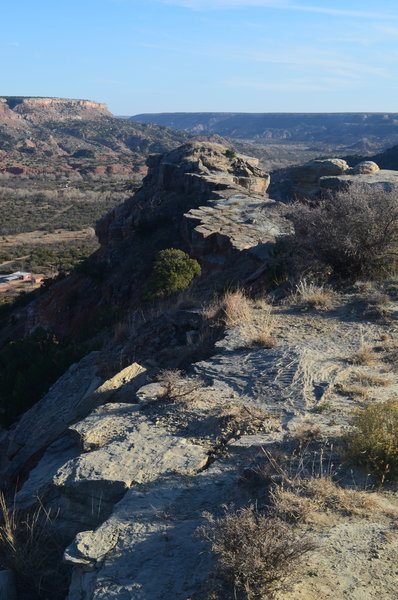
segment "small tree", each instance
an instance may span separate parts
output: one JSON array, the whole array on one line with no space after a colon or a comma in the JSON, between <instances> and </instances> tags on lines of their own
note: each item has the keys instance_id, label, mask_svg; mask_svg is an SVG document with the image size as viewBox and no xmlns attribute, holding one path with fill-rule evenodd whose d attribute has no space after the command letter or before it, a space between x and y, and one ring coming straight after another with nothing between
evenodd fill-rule
<instances>
[{"instance_id":1,"label":"small tree","mask_svg":"<svg viewBox=\"0 0 398 600\"><path fill-rule=\"evenodd\" d=\"M232 159L236 157L236 152L232 149L227 149L224 154L228 159Z\"/></svg>"},{"instance_id":2,"label":"small tree","mask_svg":"<svg viewBox=\"0 0 398 600\"><path fill-rule=\"evenodd\" d=\"M200 265L195 259L191 259L187 253L177 249L166 249L159 252L155 259L152 272L147 285L145 295L145 299L158 299L167 297L177 292L185 290L196 276L200 275L201 271Z\"/></svg>"},{"instance_id":3,"label":"small tree","mask_svg":"<svg viewBox=\"0 0 398 600\"><path fill-rule=\"evenodd\" d=\"M315 206L304 203L296 203L292 208L290 215L294 225L295 232L291 239L296 256L301 257L306 268L317 262L331 267L335 273L344 276L366 275L371 276L383 275L396 264L398 257L398 196L396 192L387 190L379 185L352 184L348 189L334 193Z\"/></svg>"}]
</instances>

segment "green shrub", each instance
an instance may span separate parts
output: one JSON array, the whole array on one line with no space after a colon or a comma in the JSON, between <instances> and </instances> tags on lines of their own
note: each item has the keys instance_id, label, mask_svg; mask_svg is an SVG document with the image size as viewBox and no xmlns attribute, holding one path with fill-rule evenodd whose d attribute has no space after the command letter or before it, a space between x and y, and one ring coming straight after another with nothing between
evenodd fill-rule
<instances>
[{"instance_id":1,"label":"green shrub","mask_svg":"<svg viewBox=\"0 0 398 600\"><path fill-rule=\"evenodd\" d=\"M227 149L224 154L228 159L232 159L236 157L236 153L235 151L231 149Z\"/></svg>"},{"instance_id":2,"label":"green shrub","mask_svg":"<svg viewBox=\"0 0 398 600\"><path fill-rule=\"evenodd\" d=\"M382 481L386 478L396 478L398 474L398 400L391 399L382 403L370 404L356 412L353 419L353 430L346 437L346 450L347 458L358 464L362 464L369 468L372 474Z\"/></svg>"},{"instance_id":3,"label":"green shrub","mask_svg":"<svg viewBox=\"0 0 398 600\"><path fill-rule=\"evenodd\" d=\"M150 300L164 298L170 296L175 293L185 290L196 276L200 275L201 271L200 265L195 259L191 259L185 252L177 249L166 249L159 252L155 259L152 272L146 288L144 297Z\"/></svg>"},{"instance_id":4,"label":"green shrub","mask_svg":"<svg viewBox=\"0 0 398 600\"><path fill-rule=\"evenodd\" d=\"M94 158L95 156L94 152L92 150L88 149L79 149L72 154L73 158Z\"/></svg>"}]
</instances>

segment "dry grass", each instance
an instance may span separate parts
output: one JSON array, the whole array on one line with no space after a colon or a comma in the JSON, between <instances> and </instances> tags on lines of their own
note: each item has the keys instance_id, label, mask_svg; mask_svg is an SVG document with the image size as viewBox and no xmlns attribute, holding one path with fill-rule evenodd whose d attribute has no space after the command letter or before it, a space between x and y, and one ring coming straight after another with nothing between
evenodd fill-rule
<instances>
[{"instance_id":1,"label":"dry grass","mask_svg":"<svg viewBox=\"0 0 398 600\"><path fill-rule=\"evenodd\" d=\"M391 309L387 306L390 300L389 296L386 294L376 291L377 292L370 293L364 296L362 300L364 305L363 314L365 318L375 319L381 321L387 322L391 320L392 313Z\"/></svg>"},{"instance_id":2,"label":"dry grass","mask_svg":"<svg viewBox=\"0 0 398 600\"><path fill-rule=\"evenodd\" d=\"M274 516L292 522L310 522L316 518L316 513L328 511L345 515L353 515L363 517L370 517L376 512L390 513L390 506L387 510L376 494L361 490L341 487L335 480L336 474L331 458L333 449L331 446L329 457L322 447L309 451L311 439L307 444L299 447L293 455L285 456L275 455L268 451L264 451L265 462L262 467L270 487L270 513Z\"/></svg>"},{"instance_id":3,"label":"dry grass","mask_svg":"<svg viewBox=\"0 0 398 600\"><path fill-rule=\"evenodd\" d=\"M388 386L390 383L389 379L382 375L376 374L355 372L353 375L353 379L360 384L364 386L375 387L381 387Z\"/></svg>"},{"instance_id":4,"label":"dry grass","mask_svg":"<svg viewBox=\"0 0 398 600\"><path fill-rule=\"evenodd\" d=\"M375 494L359 490L342 488L329 477L312 477L310 478L298 479L291 482L276 485L271 491L272 513L281 518L295 522L309 522L313 520L316 513L329 511L351 516L369 517L383 510Z\"/></svg>"},{"instance_id":5,"label":"dry grass","mask_svg":"<svg viewBox=\"0 0 398 600\"><path fill-rule=\"evenodd\" d=\"M304 309L328 310L332 308L335 295L334 291L328 287L314 284L309 282L304 278L296 287L296 292L293 294L292 299L295 303L300 304Z\"/></svg>"},{"instance_id":6,"label":"dry grass","mask_svg":"<svg viewBox=\"0 0 398 600\"><path fill-rule=\"evenodd\" d=\"M251 313L249 303L247 298L241 290L237 290L232 292L227 292L222 299L220 307L221 316L226 326L232 326L241 323L245 323L250 321Z\"/></svg>"},{"instance_id":7,"label":"dry grass","mask_svg":"<svg viewBox=\"0 0 398 600\"><path fill-rule=\"evenodd\" d=\"M276 321L274 316L272 313L272 307L267 304L262 305L261 321L260 326L256 328L254 325L250 326L249 331L249 338L248 345L252 347L273 348L277 345L277 340L273 333L276 326Z\"/></svg>"},{"instance_id":8,"label":"dry grass","mask_svg":"<svg viewBox=\"0 0 398 600\"><path fill-rule=\"evenodd\" d=\"M22 593L29 592L29 598L64 598L67 591L66 571L61 564L63 545L59 540L54 525L54 519L40 501L35 509L23 513L16 510L15 506L9 508L3 494L0 491L0 569L10 569L14 574L18 591Z\"/></svg>"},{"instance_id":9,"label":"dry grass","mask_svg":"<svg viewBox=\"0 0 398 600\"><path fill-rule=\"evenodd\" d=\"M343 384L336 384L334 389L338 394L345 396L351 396L357 399L365 399L369 397L369 391L366 386L360 384L347 383Z\"/></svg>"},{"instance_id":10,"label":"dry grass","mask_svg":"<svg viewBox=\"0 0 398 600\"><path fill-rule=\"evenodd\" d=\"M397 370L398 360L398 338L387 334L383 334L379 348L383 353L383 359L389 366L393 370Z\"/></svg>"},{"instance_id":11,"label":"dry grass","mask_svg":"<svg viewBox=\"0 0 398 600\"><path fill-rule=\"evenodd\" d=\"M376 286L375 282L370 280L359 280L354 282L353 286L358 292L359 293L366 294L370 294L374 292L375 292Z\"/></svg>"},{"instance_id":12,"label":"dry grass","mask_svg":"<svg viewBox=\"0 0 398 600\"><path fill-rule=\"evenodd\" d=\"M251 313L249 301L243 291L238 289L238 290L226 292L221 298L215 298L202 307L202 313L205 319L209 321L217 321L227 326L232 326L241 323L248 323L251 319Z\"/></svg>"},{"instance_id":13,"label":"dry grass","mask_svg":"<svg viewBox=\"0 0 398 600\"><path fill-rule=\"evenodd\" d=\"M164 388L162 399L173 402L192 402L198 398L200 389L203 387L204 383L202 379L196 376L189 377L184 375L181 370L175 369L166 369L159 372L156 379Z\"/></svg>"},{"instance_id":14,"label":"dry grass","mask_svg":"<svg viewBox=\"0 0 398 600\"><path fill-rule=\"evenodd\" d=\"M352 423L353 428L346 436L345 440L346 448L346 458L355 463L364 465L383 483L386 478L398 478L398 400L392 399L381 403L370 404L355 413Z\"/></svg>"},{"instance_id":15,"label":"dry grass","mask_svg":"<svg viewBox=\"0 0 398 600\"><path fill-rule=\"evenodd\" d=\"M299 447L303 447L307 446L311 443L317 441L321 441L325 436L325 432L320 425L312 421L308 420L298 425L291 431L291 435L294 440Z\"/></svg>"},{"instance_id":16,"label":"dry grass","mask_svg":"<svg viewBox=\"0 0 398 600\"><path fill-rule=\"evenodd\" d=\"M370 394L370 388L387 386L391 383L387 378L381 375L373 373L369 373L353 372L350 377L350 380L342 383L337 383L334 387L335 392L341 395L350 396L354 398L363 400L369 398ZM365 364L367 364L368 358L366 353L360 357L361 360L365 360Z\"/></svg>"},{"instance_id":17,"label":"dry grass","mask_svg":"<svg viewBox=\"0 0 398 600\"><path fill-rule=\"evenodd\" d=\"M302 535L298 536L290 525L277 518L271 518L261 513L253 505L236 510L226 509L223 517L217 518L207 513L204 515L208 523L199 530L199 534L211 543L211 548L217 559L217 572L223 583L219 593L213 595L220 600L231 597L237 600L264 600L273 598L276 591L286 586L287 581L296 572L301 561L309 552L315 549L314 543Z\"/></svg>"},{"instance_id":18,"label":"dry grass","mask_svg":"<svg viewBox=\"0 0 398 600\"><path fill-rule=\"evenodd\" d=\"M225 407L219 418L220 431L223 436L228 438L243 435L251 435L263 431L267 431L274 430L279 428L279 421L259 408L242 406L243 405L234 404Z\"/></svg>"},{"instance_id":19,"label":"dry grass","mask_svg":"<svg viewBox=\"0 0 398 600\"><path fill-rule=\"evenodd\" d=\"M372 345L368 343L362 341L358 349L351 355L350 360L353 364L362 365L371 365L377 362L377 358L376 354Z\"/></svg>"}]
</instances>

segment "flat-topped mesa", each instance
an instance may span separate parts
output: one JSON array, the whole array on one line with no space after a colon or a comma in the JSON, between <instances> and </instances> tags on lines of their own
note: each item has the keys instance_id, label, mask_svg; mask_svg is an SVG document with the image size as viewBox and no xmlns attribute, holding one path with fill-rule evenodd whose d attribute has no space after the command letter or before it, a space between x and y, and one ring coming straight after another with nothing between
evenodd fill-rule
<instances>
[{"instance_id":1,"label":"flat-topped mesa","mask_svg":"<svg viewBox=\"0 0 398 600\"><path fill-rule=\"evenodd\" d=\"M59 119L84 117L85 118L94 118L104 116L112 116L106 104L96 102L88 100L41 97L21 97L7 96L0 98L0 106L6 107L15 114L27 119L36 121L47 120L53 117Z\"/></svg>"}]
</instances>

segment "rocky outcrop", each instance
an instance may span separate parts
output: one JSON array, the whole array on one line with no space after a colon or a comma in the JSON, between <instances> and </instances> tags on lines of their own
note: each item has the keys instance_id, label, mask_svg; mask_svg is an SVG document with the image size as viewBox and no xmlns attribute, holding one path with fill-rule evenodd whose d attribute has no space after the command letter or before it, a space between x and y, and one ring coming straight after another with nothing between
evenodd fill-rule
<instances>
[{"instance_id":1,"label":"rocky outcrop","mask_svg":"<svg viewBox=\"0 0 398 600\"><path fill-rule=\"evenodd\" d=\"M324 177L320 179L319 186L320 193L330 191L347 189L350 185L359 183L365 186L371 186L375 185L380 186L387 190L398 190L398 171L392 171L382 170L378 169L368 173L350 174L332 177Z\"/></svg>"},{"instance_id":2,"label":"rocky outcrop","mask_svg":"<svg viewBox=\"0 0 398 600\"><path fill-rule=\"evenodd\" d=\"M230 153L227 148L219 144L203 143L197 142L184 145L164 155L151 156L147 162L149 170L141 191L123 205L113 210L98 223L96 232L102 246L112 249L133 235L142 223L160 215L170 218L178 217L175 204L176 195L181 197L180 209L188 211L212 200L215 193L222 190L227 197L238 191L245 193L242 199L249 198L251 194L258 198L264 195L269 184L270 177L258 168L258 160Z\"/></svg>"},{"instance_id":3,"label":"rocky outcrop","mask_svg":"<svg viewBox=\"0 0 398 600\"><path fill-rule=\"evenodd\" d=\"M303 197L313 197L319 192L319 182L321 177L330 176L337 176L342 175L349 170L349 166L346 161L338 158L332 158L330 159L316 159L298 167L294 167L291 171L291 176L293 184L293 192L296 196Z\"/></svg>"},{"instance_id":4,"label":"rocky outcrop","mask_svg":"<svg viewBox=\"0 0 398 600\"><path fill-rule=\"evenodd\" d=\"M201 261L203 266L209 269L219 269L233 256L239 252L260 245L273 244L277 237L289 229L288 223L283 216L283 206L265 195L271 178L258 167L258 160L235 154L220 144L195 142L185 145L163 156L153 156L148 161L149 171L141 191L123 205L115 209L99 222L96 231L101 245L111 252L134 235L141 225L159 218L178 220L179 228L190 254ZM183 214L176 214L176 203L182 208Z\"/></svg>"},{"instance_id":5,"label":"rocky outcrop","mask_svg":"<svg viewBox=\"0 0 398 600\"><path fill-rule=\"evenodd\" d=\"M264 451L282 443L287 453L312 443L317 436L336 436L347 424L353 405L337 393L337 385L351 368L343 363L348 350L356 346L364 330L345 323L314 335L314 315L307 316L304 328L294 332L295 320L281 307L281 317L289 320L279 346L270 349L250 347L247 336L250 332L245 325L235 326L218 342L213 356L193 365L193 373L200 377L201 383L193 398L173 402L164 398L162 385L146 385L137 392L138 404L109 401L66 429L63 436L49 446L15 498L18 507L29 507L38 493L50 514L58 514L56 526L70 541L63 558L74 569L67 600L123 600L128 597L134 600L181 600L206 594L213 561L206 544L194 534L204 521L203 512L219 515L224 503L237 507L254 502L264 503L264 482L257 485L248 478L257 476L253 466L264 464ZM352 552L352 535L361 550L355 555L362 570L370 563L365 545L376 537L387 543L382 533L387 527L373 512L371 522L349 518L347 524L340 516L331 523L329 510L322 513L319 530L315 522L310 524L311 534L320 538L318 561L327 563L327 552L337 544L336 554ZM395 586L390 563L378 561L386 588L378 597L387 600ZM345 583L351 565L340 565L343 572L339 599L358 597L347 593L353 584ZM391 543L386 551L395 557L396 543ZM345 542L341 536L346 526L350 529ZM337 408L331 412L321 407L332 404ZM316 473L318 463L312 462L309 468ZM324 457L329 467L333 455ZM378 589L378 583L370 583L371 589ZM306 467L301 465L300 477Z\"/></svg>"},{"instance_id":6,"label":"rocky outcrop","mask_svg":"<svg viewBox=\"0 0 398 600\"><path fill-rule=\"evenodd\" d=\"M266 192L271 177L256 166L258 161L232 152L220 144L197 142L186 144L165 154L151 156L148 161L148 174L144 179L142 188L124 203L111 211L97 223L96 232L102 248L90 259L87 269L88 277L74 274L55 285L28 310L19 311L18 322L27 334L39 325L63 336L74 335L87 320L95 320L96 311L111 304L118 306L124 311L136 307L142 300L142 284L150 272L155 253L164 248L179 247L201 262L203 275L223 270L231 266L243 253L247 254L247 277L251 276L268 258L277 237L290 230L290 223L284 216L287 206L270 198ZM69 300L73 291L80 299L72 305Z\"/></svg>"},{"instance_id":7,"label":"rocky outcrop","mask_svg":"<svg viewBox=\"0 0 398 600\"><path fill-rule=\"evenodd\" d=\"M291 193L296 197L301 198L318 199L323 193L340 189L347 189L348 186L354 183L360 183L364 185L381 185L387 189L392 189L397 187L398 179L398 172L394 171L380 170L379 166L373 161L362 161L352 168L343 159L324 159L311 161L302 166L293 168L290 173L292 184Z\"/></svg>"},{"instance_id":8,"label":"rocky outcrop","mask_svg":"<svg viewBox=\"0 0 398 600\"><path fill-rule=\"evenodd\" d=\"M305 348L284 346L270 350L244 348L245 334L238 326L218 343L215 356L193 366L202 381L196 400L187 399L187 404L162 401L161 391L146 393L147 385L137 395L145 401L135 404L108 401L82 420L70 426L63 437L49 447L17 495L18 506L28 507L39 494L52 514L58 514L57 527L66 536L76 536L65 552L65 559L74 569L68 600L85 597L89 600L121 599L128 593L130 598L153 600L164 589L164 599L182 600L205 587L212 561L210 556L202 553L203 545L192 535L203 520L203 511L217 512L224 501L242 503L242 488L237 483L237 473L268 445L282 439L284 429L293 427L318 400L315 383L319 381L319 365L311 362ZM249 490L243 496L249 501Z\"/></svg>"}]
</instances>

